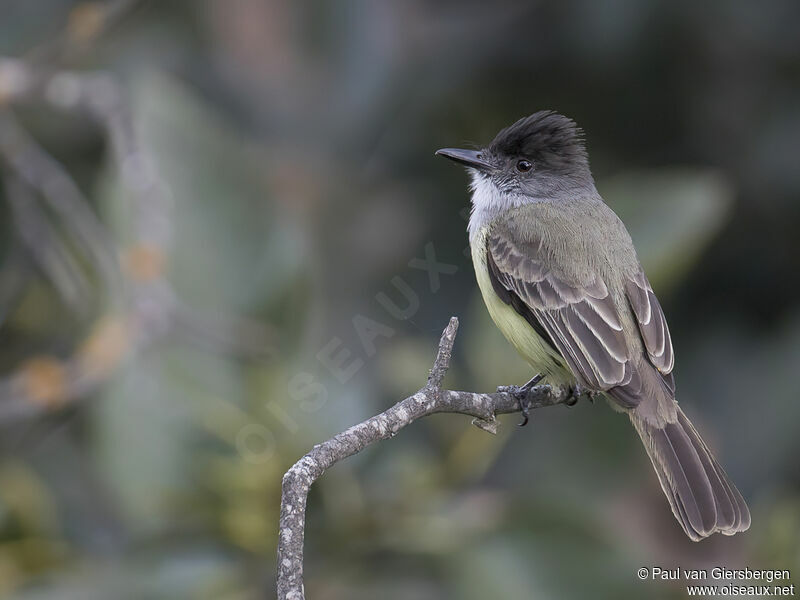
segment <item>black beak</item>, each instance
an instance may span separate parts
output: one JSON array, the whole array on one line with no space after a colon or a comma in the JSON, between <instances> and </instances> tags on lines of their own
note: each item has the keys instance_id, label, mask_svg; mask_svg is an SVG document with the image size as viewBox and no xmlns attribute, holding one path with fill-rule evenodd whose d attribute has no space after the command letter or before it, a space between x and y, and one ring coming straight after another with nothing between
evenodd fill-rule
<instances>
[{"instance_id":1,"label":"black beak","mask_svg":"<svg viewBox=\"0 0 800 600\"><path fill-rule=\"evenodd\" d=\"M438 149L435 154L443 156L449 159L467 166L483 171L488 171L494 167L484 159L481 151L452 148Z\"/></svg>"}]
</instances>

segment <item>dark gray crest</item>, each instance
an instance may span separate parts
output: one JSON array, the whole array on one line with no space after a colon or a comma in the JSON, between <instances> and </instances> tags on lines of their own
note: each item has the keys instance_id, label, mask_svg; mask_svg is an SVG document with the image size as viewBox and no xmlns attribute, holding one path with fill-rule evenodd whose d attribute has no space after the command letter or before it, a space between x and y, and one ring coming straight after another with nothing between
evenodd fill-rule
<instances>
[{"instance_id":1,"label":"dark gray crest","mask_svg":"<svg viewBox=\"0 0 800 600\"><path fill-rule=\"evenodd\" d=\"M537 112L516 122L512 125L500 131L490 145L488 151L494 156L512 158L523 157L532 161L538 171L548 171L555 174L570 174L588 169L588 159L584 144L583 132L573 120L552 111L545 110Z\"/></svg>"}]
</instances>

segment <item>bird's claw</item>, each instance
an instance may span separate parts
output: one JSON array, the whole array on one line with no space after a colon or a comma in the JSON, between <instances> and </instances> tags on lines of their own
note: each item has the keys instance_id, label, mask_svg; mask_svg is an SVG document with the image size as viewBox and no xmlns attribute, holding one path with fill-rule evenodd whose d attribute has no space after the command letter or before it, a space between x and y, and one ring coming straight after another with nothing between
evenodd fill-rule
<instances>
[{"instance_id":1,"label":"bird's claw","mask_svg":"<svg viewBox=\"0 0 800 600\"><path fill-rule=\"evenodd\" d=\"M513 396L519 402L523 420L517 425L521 427L527 425L529 421L530 416L531 401L528 397L530 390L540 382L545 377L541 374L538 374L522 386L511 385L505 386L498 386L497 391L501 393L507 393Z\"/></svg>"},{"instance_id":2,"label":"bird's claw","mask_svg":"<svg viewBox=\"0 0 800 600\"><path fill-rule=\"evenodd\" d=\"M569 395L564 402L569 407L575 406L581 396L585 394L590 402L594 404L594 397L599 393L596 391L587 389L577 382L572 388Z\"/></svg>"}]
</instances>

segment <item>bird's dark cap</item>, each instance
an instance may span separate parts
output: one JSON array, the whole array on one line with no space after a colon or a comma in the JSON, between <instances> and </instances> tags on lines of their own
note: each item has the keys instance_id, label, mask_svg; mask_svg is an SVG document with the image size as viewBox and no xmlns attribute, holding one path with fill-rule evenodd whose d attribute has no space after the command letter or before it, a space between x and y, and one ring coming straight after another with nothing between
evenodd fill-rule
<instances>
[{"instance_id":1,"label":"bird's dark cap","mask_svg":"<svg viewBox=\"0 0 800 600\"><path fill-rule=\"evenodd\" d=\"M514 157L519 156L528 158L541 165L547 165L557 170L561 167L587 163L583 132L573 120L552 111L547 110L537 112L516 122L512 125L500 131L488 147L490 153L499 156Z\"/></svg>"}]
</instances>

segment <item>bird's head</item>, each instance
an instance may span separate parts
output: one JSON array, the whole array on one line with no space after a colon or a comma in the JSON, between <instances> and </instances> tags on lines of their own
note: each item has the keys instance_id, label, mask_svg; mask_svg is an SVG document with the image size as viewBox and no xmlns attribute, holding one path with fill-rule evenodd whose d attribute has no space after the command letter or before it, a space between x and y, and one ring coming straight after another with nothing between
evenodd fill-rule
<instances>
[{"instance_id":1,"label":"bird's head","mask_svg":"<svg viewBox=\"0 0 800 600\"><path fill-rule=\"evenodd\" d=\"M570 119L551 111L539 111L500 131L487 147L476 150L449 148L440 149L435 153L467 166L475 188L491 185L492 192L537 199L556 197L561 194L588 187L594 189L583 139L583 131Z\"/></svg>"}]
</instances>

